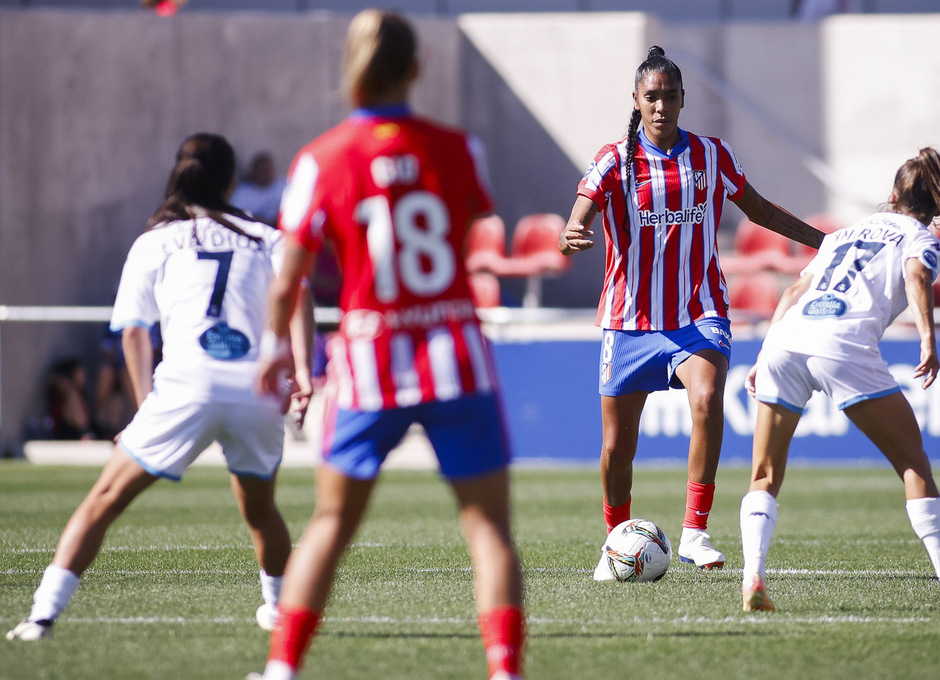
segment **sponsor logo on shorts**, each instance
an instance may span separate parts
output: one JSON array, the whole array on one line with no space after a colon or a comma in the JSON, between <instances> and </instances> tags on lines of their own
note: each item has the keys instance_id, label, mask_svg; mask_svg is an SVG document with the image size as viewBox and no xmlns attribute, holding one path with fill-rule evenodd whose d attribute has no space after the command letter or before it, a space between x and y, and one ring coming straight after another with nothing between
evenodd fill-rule
<instances>
[{"instance_id":1,"label":"sponsor logo on shorts","mask_svg":"<svg viewBox=\"0 0 940 680\"><path fill-rule=\"evenodd\" d=\"M728 345L720 341L719 339L718 344L722 346L729 347L731 340L731 334L726 330L722 328L712 326L708 328L710 328L711 332L719 336L723 340L727 341Z\"/></svg>"}]
</instances>

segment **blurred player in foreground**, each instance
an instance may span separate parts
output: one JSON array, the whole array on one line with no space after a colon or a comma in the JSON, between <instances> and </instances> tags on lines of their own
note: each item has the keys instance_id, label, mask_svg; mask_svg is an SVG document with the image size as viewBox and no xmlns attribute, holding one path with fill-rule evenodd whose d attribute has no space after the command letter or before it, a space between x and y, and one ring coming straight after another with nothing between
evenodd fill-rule
<instances>
[{"instance_id":1,"label":"blurred player in foreground","mask_svg":"<svg viewBox=\"0 0 940 680\"><path fill-rule=\"evenodd\" d=\"M255 614L261 628L273 629L280 581L292 546L288 530L274 502L276 472L281 460L284 430L281 399L260 396L253 390L260 342L264 329L267 288L283 258L281 233L227 205L235 179L235 155L229 143L221 136L201 132L183 141L169 178L164 200L128 253L112 314L111 329L122 331L122 342L138 410L117 441L117 446L95 485L71 517L34 596L34 604L28 618L7 633L7 639L36 640L49 636L53 624L68 604L83 573L99 553L108 528L140 493L161 478L177 480L202 451L216 440L221 444L231 475L232 490L250 530L259 564L264 603ZM297 411L304 412L310 397L309 372L311 334L306 305L300 305L292 322L293 357L299 372L294 399ZM163 359L154 372L150 327L159 320L163 334Z\"/></svg>"},{"instance_id":2,"label":"blurred player in foreground","mask_svg":"<svg viewBox=\"0 0 940 680\"><path fill-rule=\"evenodd\" d=\"M606 272L595 324L604 329L599 371L603 435L601 470L607 531L631 518L633 471L642 412L650 392L683 387L687 393L693 421L689 447L686 507L678 550L679 559L705 569L722 568L726 557L712 546L706 528L713 502L723 431L723 396L731 349L728 292L718 259L717 232L726 196L736 204L752 222L817 248L823 234L763 198L748 182L730 146L721 139L697 136L677 126L685 95L680 69L655 45L635 72L634 107L625 140L603 146L583 177L566 227L559 238L559 251L568 256L594 246L591 224L597 212L602 211L606 248ZM603 556L594 574L597 581L611 578Z\"/></svg>"},{"instance_id":3,"label":"blurred player in foreground","mask_svg":"<svg viewBox=\"0 0 940 680\"><path fill-rule=\"evenodd\" d=\"M767 552L777 519L777 497L783 481L789 446L804 408L814 391L823 391L884 454L904 483L907 512L915 532L922 540L940 578L940 499L915 415L877 348L884 331L908 306L920 339L920 357L913 376L921 379L924 390L935 381L939 365L935 339L932 283L937 276L940 246L933 220L940 212L940 153L928 147L898 169L887 211L876 213L851 226L826 236L815 258L808 264L797 281L786 290L774 314L755 366L746 377L746 389L760 402L754 436L752 479L739 511L744 560L742 592L744 610L774 610L764 582Z\"/></svg>"},{"instance_id":4,"label":"blurred player in foreground","mask_svg":"<svg viewBox=\"0 0 940 680\"><path fill-rule=\"evenodd\" d=\"M271 330L266 340L260 384L263 391L276 392L277 375L291 365L286 327L302 277L310 271L326 237L333 241L343 275L339 302L344 315L332 345L331 374L334 401L327 408L323 462L316 473L316 505L313 516L287 567L264 680L294 679L325 608L337 565L363 516L383 461L414 422L423 426L458 502L460 522L474 568L478 617L491 679L519 679L524 629L521 571L510 531L508 450L493 367L473 304L464 259L464 242L470 220L492 209L477 139L413 115L406 103L418 71L413 27L395 13L364 9L352 20L346 40L344 80L355 111L342 123L301 149L293 162L281 210L280 225L288 237L284 268L271 287Z\"/></svg>"}]
</instances>

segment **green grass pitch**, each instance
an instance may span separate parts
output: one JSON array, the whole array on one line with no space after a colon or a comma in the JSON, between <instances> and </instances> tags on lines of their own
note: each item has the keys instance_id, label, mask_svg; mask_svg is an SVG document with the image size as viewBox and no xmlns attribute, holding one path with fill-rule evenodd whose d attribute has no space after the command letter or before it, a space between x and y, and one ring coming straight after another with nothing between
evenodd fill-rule
<instances>
[{"instance_id":1,"label":"green grass pitch","mask_svg":"<svg viewBox=\"0 0 940 680\"><path fill-rule=\"evenodd\" d=\"M659 584L594 583L590 577L603 539L598 472L591 469L513 470L514 529L525 573L529 630L526 670L530 680L592 680L596 678L709 679L847 678L940 678L940 589L924 549L908 524L900 482L888 468L790 469L780 500L780 519L770 555L768 585L778 611L769 614L741 612L738 507L747 482L747 469L722 468L709 532L728 560L725 570L706 574L675 560ZM260 602L257 565L222 469L194 468L180 484L161 482L143 495L115 525L51 639L33 644L0 641L0 680L233 679L263 667L268 636L255 626L253 612ZM413 680L417 679L484 680L486 672L472 605L472 577L448 488L431 471L389 471L383 476L368 517L340 569L332 601L306 664L306 678ZM0 463L0 624L5 632L28 612L32 594L68 516L97 477L97 469ZM685 472L681 469L637 468L633 506L636 515L658 522L675 543L683 514ZM311 512L314 495L310 470L284 469L277 498L295 539Z\"/></svg>"}]
</instances>

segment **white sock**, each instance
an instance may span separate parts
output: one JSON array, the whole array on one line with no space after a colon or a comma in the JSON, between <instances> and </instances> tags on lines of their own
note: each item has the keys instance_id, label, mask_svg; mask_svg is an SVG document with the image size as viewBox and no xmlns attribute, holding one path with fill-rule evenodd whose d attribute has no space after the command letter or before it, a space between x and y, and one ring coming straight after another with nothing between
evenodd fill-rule
<instances>
[{"instance_id":1,"label":"white sock","mask_svg":"<svg viewBox=\"0 0 940 680\"><path fill-rule=\"evenodd\" d=\"M277 660L269 660L266 665L262 680L295 680L296 676L295 671L285 662Z\"/></svg>"},{"instance_id":2,"label":"white sock","mask_svg":"<svg viewBox=\"0 0 940 680\"><path fill-rule=\"evenodd\" d=\"M744 564L743 571L745 575L757 573L760 577L764 579L766 560L770 543L777 521L777 504L775 498L767 491L755 491L747 493L742 500L740 512L740 523Z\"/></svg>"},{"instance_id":3,"label":"white sock","mask_svg":"<svg viewBox=\"0 0 940 680\"><path fill-rule=\"evenodd\" d=\"M276 608L279 601L280 592L283 578L282 576L270 576L262 569L259 573L261 585L261 589L263 601L268 605Z\"/></svg>"},{"instance_id":4,"label":"white sock","mask_svg":"<svg viewBox=\"0 0 940 680\"><path fill-rule=\"evenodd\" d=\"M55 620L67 606L80 581L79 576L73 572L50 564L46 569L39 585L34 594L34 602L28 619L32 621Z\"/></svg>"},{"instance_id":5,"label":"white sock","mask_svg":"<svg viewBox=\"0 0 940 680\"><path fill-rule=\"evenodd\" d=\"M940 498L933 497L929 498L914 499L906 501L906 508L912 527L919 538L923 541L936 574L940 579Z\"/></svg>"}]
</instances>

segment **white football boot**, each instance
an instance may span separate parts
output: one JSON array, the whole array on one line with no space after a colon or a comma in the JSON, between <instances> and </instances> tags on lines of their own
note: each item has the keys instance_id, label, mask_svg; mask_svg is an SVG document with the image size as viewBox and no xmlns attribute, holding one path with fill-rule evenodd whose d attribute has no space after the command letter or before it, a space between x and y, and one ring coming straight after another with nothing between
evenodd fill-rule
<instances>
[{"instance_id":1,"label":"white football boot","mask_svg":"<svg viewBox=\"0 0 940 680\"><path fill-rule=\"evenodd\" d=\"M6 640L37 641L52 636L52 621L46 621L35 622L24 619L12 629L5 634Z\"/></svg>"},{"instance_id":2,"label":"white football boot","mask_svg":"<svg viewBox=\"0 0 940 680\"><path fill-rule=\"evenodd\" d=\"M703 570L721 569L725 562L725 556L711 545L709 534L702 530L683 527L679 546L677 551L681 562L692 563Z\"/></svg>"}]
</instances>

